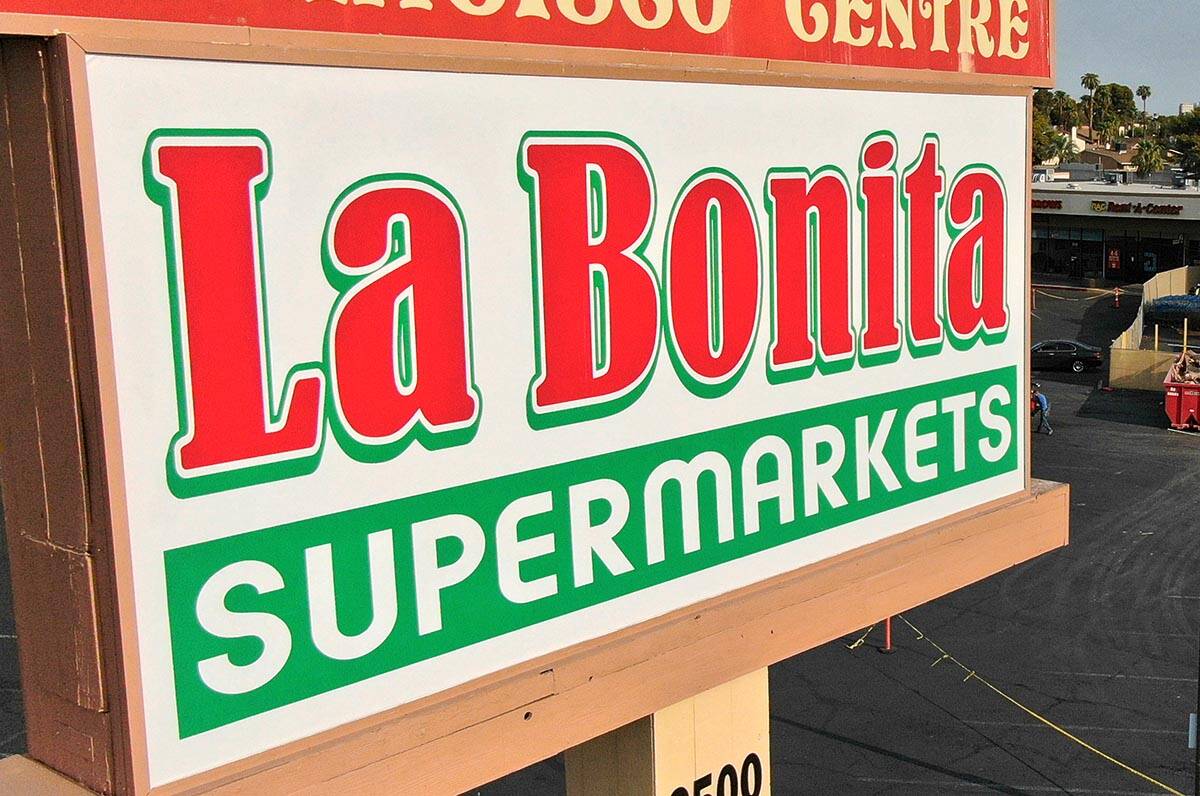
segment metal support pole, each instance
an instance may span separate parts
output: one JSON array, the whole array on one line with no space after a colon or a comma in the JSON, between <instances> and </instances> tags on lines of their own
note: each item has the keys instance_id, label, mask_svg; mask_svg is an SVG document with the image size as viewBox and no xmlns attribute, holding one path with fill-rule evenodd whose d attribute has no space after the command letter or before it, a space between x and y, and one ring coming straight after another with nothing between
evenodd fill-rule
<instances>
[{"instance_id":1,"label":"metal support pole","mask_svg":"<svg viewBox=\"0 0 1200 796\"><path fill-rule=\"evenodd\" d=\"M885 621L885 642L883 647L878 650L881 654L892 654L896 652L892 640L892 618L888 617Z\"/></svg>"}]
</instances>

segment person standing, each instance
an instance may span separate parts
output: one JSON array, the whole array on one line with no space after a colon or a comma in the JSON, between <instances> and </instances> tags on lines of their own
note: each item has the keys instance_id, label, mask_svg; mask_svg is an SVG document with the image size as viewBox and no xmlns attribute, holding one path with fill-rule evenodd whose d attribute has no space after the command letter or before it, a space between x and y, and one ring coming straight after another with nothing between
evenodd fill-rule
<instances>
[{"instance_id":1,"label":"person standing","mask_svg":"<svg viewBox=\"0 0 1200 796\"><path fill-rule=\"evenodd\" d=\"M1032 389L1032 405L1034 409L1034 416L1037 420L1037 425L1034 433L1040 433L1045 426L1047 435L1051 435L1054 433L1050 421L1050 399L1041 391L1040 384L1034 383Z\"/></svg>"}]
</instances>

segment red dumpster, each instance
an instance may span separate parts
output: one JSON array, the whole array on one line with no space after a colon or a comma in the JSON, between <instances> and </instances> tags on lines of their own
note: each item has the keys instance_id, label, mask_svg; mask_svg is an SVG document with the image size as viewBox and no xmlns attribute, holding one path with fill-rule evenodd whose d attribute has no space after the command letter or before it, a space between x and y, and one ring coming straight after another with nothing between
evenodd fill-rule
<instances>
[{"instance_id":1,"label":"red dumpster","mask_svg":"<svg viewBox=\"0 0 1200 796\"><path fill-rule=\"evenodd\" d=\"M1164 383L1165 393L1165 409L1173 429L1200 430L1200 356L1193 352L1185 352L1170 370Z\"/></svg>"}]
</instances>

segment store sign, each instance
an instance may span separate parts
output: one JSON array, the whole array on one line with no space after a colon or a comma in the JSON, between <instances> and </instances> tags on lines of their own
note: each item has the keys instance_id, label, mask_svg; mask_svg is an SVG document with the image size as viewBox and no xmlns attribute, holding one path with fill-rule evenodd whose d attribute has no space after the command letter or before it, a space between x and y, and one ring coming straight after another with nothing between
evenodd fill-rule
<instances>
[{"instance_id":1,"label":"store sign","mask_svg":"<svg viewBox=\"0 0 1200 796\"><path fill-rule=\"evenodd\" d=\"M1102 216L1137 216L1179 220L1200 220L1200 195L1178 190L1148 186L1131 187L1128 193L1123 191L1116 194L1110 191L1078 189L1042 188L1034 186L1031 206L1032 212L1087 217Z\"/></svg>"},{"instance_id":2,"label":"store sign","mask_svg":"<svg viewBox=\"0 0 1200 796\"><path fill-rule=\"evenodd\" d=\"M1180 216L1184 210L1183 205L1163 204L1148 202L1127 202L1093 201L1092 208L1094 212L1117 214L1151 215L1170 216Z\"/></svg>"},{"instance_id":3,"label":"store sign","mask_svg":"<svg viewBox=\"0 0 1200 796\"><path fill-rule=\"evenodd\" d=\"M445 690L1020 491L1025 485L1025 98L435 73L94 56L88 58L140 664L152 781L164 783Z\"/></svg>"},{"instance_id":4,"label":"store sign","mask_svg":"<svg viewBox=\"0 0 1200 796\"><path fill-rule=\"evenodd\" d=\"M207 0L191 3L154 3L143 0L8 0L6 11L67 16L183 22L249 27L565 45L894 68L1001 75L1049 80L1050 0L763 0L735 4L730 0L391 0Z\"/></svg>"}]
</instances>

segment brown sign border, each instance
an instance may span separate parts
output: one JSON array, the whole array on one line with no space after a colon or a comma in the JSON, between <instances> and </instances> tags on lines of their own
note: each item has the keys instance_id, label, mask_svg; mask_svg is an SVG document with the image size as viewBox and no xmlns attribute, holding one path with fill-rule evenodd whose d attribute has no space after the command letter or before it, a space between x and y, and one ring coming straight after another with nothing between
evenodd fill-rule
<instances>
[{"instance_id":1,"label":"brown sign border","mask_svg":"<svg viewBox=\"0 0 1200 796\"><path fill-rule=\"evenodd\" d=\"M906 609L1066 543L1067 490L1029 482L1024 492L838 557L513 668L442 693L158 789L154 793L237 793L360 786L385 780L408 781L415 790L463 790L515 770L708 688L798 653L887 614ZM101 430L103 472L93 472L89 486L95 532L112 542L97 547L96 602L101 612L101 655L114 723L110 733L117 791L150 793L135 628L132 618L132 581L98 201L85 68L86 54L93 53L421 70L841 88L876 91L1010 95L1026 97L1028 134L1032 104L1030 83L1007 78L570 48L183 25L63 19L0 14L0 30L19 35L57 36L54 46L69 107L66 116L73 154L61 164L79 204L76 220L81 238L68 254L75 258L75 296L93 328L81 334L78 368L85 379L95 379L96 404L83 401L84 427Z\"/></svg>"},{"instance_id":2,"label":"brown sign border","mask_svg":"<svg viewBox=\"0 0 1200 796\"><path fill-rule=\"evenodd\" d=\"M928 84L976 87L987 85L1053 88L1057 74L1056 44L1057 0L1044 0L1046 8L1047 61L1050 73L1044 76L860 65L853 66L835 62L799 61L728 55L704 55L676 52L513 42L343 32L230 25L0 12L0 32L16 35L53 36L64 32L77 38L91 35L138 40L143 44L153 42L203 42L277 46L291 48L399 51L454 56L459 46L465 55L479 46L510 62L542 60L549 52L569 63L677 65L720 73L748 65L769 65L769 72L816 77L924 82Z\"/></svg>"},{"instance_id":3,"label":"brown sign border","mask_svg":"<svg viewBox=\"0 0 1200 796\"><path fill-rule=\"evenodd\" d=\"M892 69L884 62L912 62L894 69L931 75L954 74L986 78L990 76L1027 85L1052 85L1054 77L1055 0L1031 0L1023 11L1009 4L1016 20L1024 13L1029 53L1012 61L1012 69L1004 68L1006 56L997 51L991 55L958 52L959 47L934 49L932 43L895 48L885 32L900 24L871 8L867 17L859 20L872 42L862 45L838 39L837 11L827 8L826 32L814 42L799 34L784 4L732 11L719 31L703 34L680 18L686 14L671 15L660 25L642 26L615 8L601 20L573 18L562 6L550 13L553 0L543 0L548 17L519 8L481 10L451 9L444 4L401 2L411 8L386 8L384 3L338 0L342 8L327 5L306 8L296 0L281 3L268 0L211 0L203 10L151 6L143 0L40 0L14 0L12 13L77 20L95 18L123 24L143 22L207 25L211 27L269 29L288 34L300 32L338 33L368 37L399 37L556 46L574 46L605 50L624 49L637 54L681 55L694 54L818 64L836 64L859 69ZM946 33L952 38L960 34L964 22L957 9L946 8ZM1004 13L999 4L984 23L994 36L1002 37ZM913 14L912 27L929 28L934 10L923 1L920 15ZM813 22L817 9L812 8L799 14ZM782 34L784 45L772 39L772 34Z\"/></svg>"}]
</instances>

